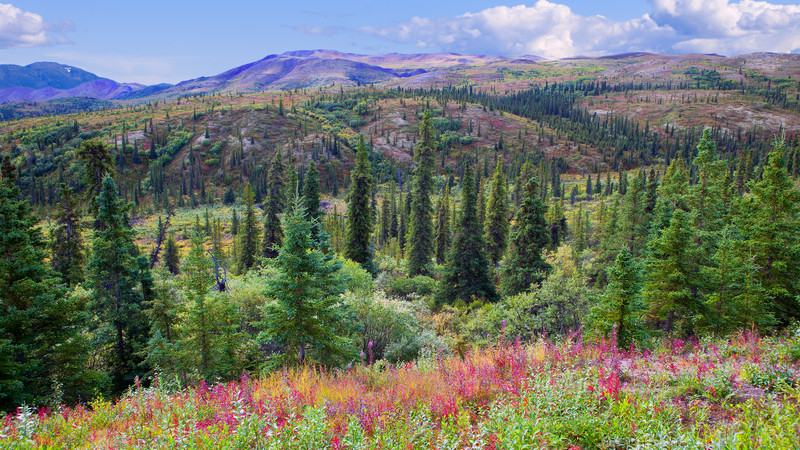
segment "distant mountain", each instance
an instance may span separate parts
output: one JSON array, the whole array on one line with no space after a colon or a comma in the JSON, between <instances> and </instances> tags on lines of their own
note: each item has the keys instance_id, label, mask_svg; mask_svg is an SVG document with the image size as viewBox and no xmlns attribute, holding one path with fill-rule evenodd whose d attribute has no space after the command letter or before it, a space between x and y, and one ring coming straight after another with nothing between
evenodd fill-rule
<instances>
[{"instance_id":1,"label":"distant mountain","mask_svg":"<svg viewBox=\"0 0 800 450\"><path fill-rule=\"evenodd\" d=\"M134 97L136 92L146 90L151 95L171 85L161 85L149 87L138 83L121 83L101 77L76 67L50 62L38 62L26 66L10 65L0 65L0 103L15 102L47 102L55 99L72 98L87 98L105 100L114 100Z\"/></svg>"},{"instance_id":2,"label":"distant mountain","mask_svg":"<svg viewBox=\"0 0 800 450\"><path fill-rule=\"evenodd\" d=\"M234 91L249 92L265 90L302 88L328 85L333 83L347 85L378 83L425 73L425 69L396 69L370 64L368 57L329 51L298 51L275 55L270 55L260 60L240 66L211 77L203 77L182 82L164 91L164 95L195 93L214 91Z\"/></svg>"},{"instance_id":3,"label":"distant mountain","mask_svg":"<svg viewBox=\"0 0 800 450\"><path fill-rule=\"evenodd\" d=\"M24 88L35 90L50 88L61 90L71 89L81 84L97 80L101 78L96 75L75 67L60 64L52 62L38 62L24 66L5 64L0 65L0 89L19 88Z\"/></svg>"}]
</instances>

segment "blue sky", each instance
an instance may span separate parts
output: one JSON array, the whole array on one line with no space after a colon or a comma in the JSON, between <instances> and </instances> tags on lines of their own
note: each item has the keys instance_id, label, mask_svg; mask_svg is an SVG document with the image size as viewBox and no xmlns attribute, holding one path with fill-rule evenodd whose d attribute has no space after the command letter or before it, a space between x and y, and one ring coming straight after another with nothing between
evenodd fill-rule
<instances>
[{"instance_id":1,"label":"blue sky","mask_svg":"<svg viewBox=\"0 0 800 450\"><path fill-rule=\"evenodd\" d=\"M786 0L627 0L603 2L581 0L497 1L463 0L457 2L409 0L400 1L310 0L245 2L142 0L132 2L88 0L78 1L50 0L0 0L0 63L26 64L37 61L54 61L73 65L118 81L146 83L173 82L206 75L212 75L271 54L291 50L326 48L368 54L393 52L412 53L442 51L513 56L529 54L552 58L582 55L592 56L633 51L720 53L730 55L761 51L800 53L800 4Z\"/></svg>"}]
</instances>

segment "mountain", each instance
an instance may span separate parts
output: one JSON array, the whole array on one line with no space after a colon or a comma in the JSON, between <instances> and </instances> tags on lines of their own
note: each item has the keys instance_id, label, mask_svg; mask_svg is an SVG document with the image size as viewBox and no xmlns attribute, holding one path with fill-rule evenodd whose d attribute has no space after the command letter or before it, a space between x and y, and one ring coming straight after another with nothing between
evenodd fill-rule
<instances>
[{"instance_id":1,"label":"mountain","mask_svg":"<svg viewBox=\"0 0 800 450\"><path fill-rule=\"evenodd\" d=\"M26 66L10 65L11 64L0 65L0 103L17 102L46 102L56 99L82 97L103 100L116 100L132 97L138 91L147 90L148 95L155 93L169 86L160 85L151 87L136 83L121 83L105 78L75 67L51 62L37 62Z\"/></svg>"}]
</instances>

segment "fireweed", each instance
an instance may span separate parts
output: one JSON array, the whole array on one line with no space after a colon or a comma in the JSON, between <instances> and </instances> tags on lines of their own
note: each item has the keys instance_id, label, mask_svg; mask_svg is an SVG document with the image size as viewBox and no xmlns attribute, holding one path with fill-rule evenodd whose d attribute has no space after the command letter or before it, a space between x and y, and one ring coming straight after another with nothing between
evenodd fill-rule
<instances>
[{"instance_id":1,"label":"fireweed","mask_svg":"<svg viewBox=\"0 0 800 450\"><path fill-rule=\"evenodd\" d=\"M501 340L497 345L467 353L464 358L434 358L396 365L372 363L367 353L363 364L345 369L294 368L227 383L181 388L157 378L147 387L138 384L115 402L98 399L86 405L36 410L26 406L0 420L0 448L208 448L345 449L370 448L732 448L790 448L797 445L800 419L797 363L786 350L794 336L766 338L743 332L726 340L666 341L651 351L619 350L612 339L586 343L577 335L555 343L544 339L529 345ZM780 367L779 382L758 384L759 374L772 373Z\"/></svg>"}]
</instances>

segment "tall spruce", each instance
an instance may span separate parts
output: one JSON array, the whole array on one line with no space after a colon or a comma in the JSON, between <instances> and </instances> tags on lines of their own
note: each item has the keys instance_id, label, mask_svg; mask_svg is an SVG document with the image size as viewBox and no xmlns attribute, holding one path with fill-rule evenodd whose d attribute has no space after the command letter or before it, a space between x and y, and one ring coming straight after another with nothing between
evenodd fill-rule
<instances>
[{"instance_id":1,"label":"tall spruce","mask_svg":"<svg viewBox=\"0 0 800 450\"><path fill-rule=\"evenodd\" d=\"M88 282L93 291L91 307L96 318L95 327L100 346L109 350L106 358L115 391L120 393L131 384L136 376L143 376L146 372L141 366L141 352L147 344L149 331L148 321L143 312L144 293L142 289L142 275L137 259L138 253L129 217L130 204L126 204L119 196L117 185L112 177L108 176L103 180L101 192L97 200L98 208L93 245L93 254L88 266L89 271Z\"/></svg>"},{"instance_id":2,"label":"tall spruce","mask_svg":"<svg viewBox=\"0 0 800 450\"><path fill-rule=\"evenodd\" d=\"M478 219L473 179L471 171L468 166L464 172L464 178L462 182L462 197L460 214L451 249L448 256L440 288L435 299L437 305L452 304L459 300L468 303L476 300L495 301L499 299L496 289L489 276L482 225Z\"/></svg>"},{"instance_id":3,"label":"tall spruce","mask_svg":"<svg viewBox=\"0 0 800 450\"><path fill-rule=\"evenodd\" d=\"M753 199L743 201L741 207L744 227L748 245L753 251L756 265L761 269L760 281L773 300L771 308L776 318L783 324L800 317L800 263L800 193L795 186L786 168L784 159L786 150L785 138L781 137L776 140L765 164L760 180L747 183Z\"/></svg>"},{"instance_id":4,"label":"tall spruce","mask_svg":"<svg viewBox=\"0 0 800 450\"><path fill-rule=\"evenodd\" d=\"M56 224L51 230L52 261L53 269L60 274L63 281L69 288L84 281L85 252L77 203L72 194L72 189L62 182L59 188L59 195L60 201L57 206L55 218Z\"/></svg>"},{"instance_id":5,"label":"tall spruce","mask_svg":"<svg viewBox=\"0 0 800 450\"><path fill-rule=\"evenodd\" d=\"M434 236L432 194L434 186L434 150L436 146L430 112L426 112L419 125L420 142L416 149L415 155L418 166L415 171L412 186L412 198L407 261L409 276L424 275L429 274L431 258L434 253Z\"/></svg>"},{"instance_id":6,"label":"tall spruce","mask_svg":"<svg viewBox=\"0 0 800 450\"><path fill-rule=\"evenodd\" d=\"M254 195L252 187L249 183L245 188L243 198L245 205L245 209L243 218L238 235L239 240L237 268L240 273L245 273L255 264L255 260L258 248L259 235L258 224L254 204Z\"/></svg>"},{"instance_id":7,"label":"tall spruce","mask_svg":"<svg viewBox=\"0 0 800 450\"><path fill-rule=\"evenodd\" d=\"M593 318L601 332L608 334L613 328L616 333L617 345L619 349L627 350L640 330L640 318L642 307L639 293L641 288L639 270L636 262L627 247L623 246L619 252L613 265L609 270L610 283L599 303L592 311Z\"/></svg>"},{"instance_id":8,"label":"tall spruce","mask_svg":"<svg viewBox=\"0 0 800 450\"><path fill-rule=\"evenodd\" d=\"M4 224L0 238L0 296L0 411L11 413L20 404L43 404L52 393L53 380L60 380L64 394L63 401L76 401L89 398L94 388L84 376L87 366L87 343L84 337L86 312L84 303L70 299L57 274L45 264L46 243L27 202L22 199L16 183L16 168L5 157L0 170L0 223Z\"/></svg>"},{"instance_id":9,"label":"tall spruce","mask_svg":"<svg viewBox=\"0 0 800 450\"><path fill-rule=\"evenodd\" d=\"M83 141L76 154L84 169L84 174L81 180L84 189L84 195L89 204L89 213L97 215L97 205L96 199L102 188L102 183L105 177L109 175L113 175L115 170L114 159L105 145L99 139L91 139Z\"/></svg>"},{"instance_id":10,"label":"tall spruce","mask_svg":"<svg viewBox=\"0 0 800 450\"><path fill-rule=\"evenodd\" d=\"M312 224L312 242L320 243L324 232L322 226L322 217L325 213L321 208L320 194L319 189L319 172L314 162L309 165L304 178L302 194L303 201L309 220Z\"/></svg>"},{"instance_id":11,"label":"tall spruce","mask_svg":"<svg viewBox=\"0 0 800 450\"><path fill-rule=\"evenodd\" d=\"M360 134L357 149L355 166L351 173L351 183L348 195L348 226L346 239L345 252L346 257L361 264L368 272L374 273L370 243L370 236L373 228L372 213L370 206L373 177L364 138Z\"/></svg>"},{"instance_id":12,"label":"tall spruce","mask_svg":"<svg viewBox=\"0 0 800 450\"><path fill-rule=\"evenodd\" d=\"M499 159L491 182L491 188L487 204L486 216L484 230L486 237L486 245L488 258L493 266L497 266L504 254L507 244L509 229L509 211L502 171L502 165Z\"/></svg>"},{"instance_id":13,"label":"tall spruce","mask_svg":"<svg viewBox=\"0 0 800 450\"><path fill-rule=\"evenodd\" d=\"M545 217L546 206L538 194L538 184L536 178L531 178L527 183L525 189L525 195L514 219L514 226L511 232L509 255L504 261L502 268L502 287L505 294L512 295L529 290L533 284L540 284L546 275L551 269L550 265L542 259L542 252L550 243L550 238Z\"/></svg>"},{"instance_id":14,"label":"tall spruce","mask_svg":"<svg viewBox=\"0 0 800 450\"><path fill-rule=\"evenodd\" d=\"M437 264L444 264L451 244L450 211L450 199L449 201L450 191L449 184L446 184L443 195L439 199L437 207L437 217L435 233L435 259Z\"/></svg>"},{"instance_id":15,"label":"tall spruce","mask_svg":"<svg viewBox=\"0 0 800 450\"><path fill-rule=\"evenodd\" d=\"M277 256L277 252L282 240L282 229L280 221L280 215L282 214L286 204L286 200L287 184L285 179L286 173L281 152L279 148L276 152L268 172L267 185L266 201L263 208L263 219L264 223L263 236L261 242L261 254L266 258L273 258Z\"/></svg>"},{"instance_id":16,"label":"tall spruce","mask_svg":"<svg viewBox=\"0 0 800 450\"><path fill-rule=\"evenodd\" d=\"M302 364L308 359L321 363L341 362L349 357L347 349L349 340L339 333L346 328L346 313L338 301L345 288L339 273L341 262L328 257L320 251L313 248L311 237L311 224L301 203L297 201L283 219L285 240L275 261L275 266L278 270L278 276L268 281L266 296L274 301L268 303L264 309L264 319L259 325L262 330L259 336L259 342L276 344L284 349L283 358L278 363L296 362Z\"/></svg>"},{"instance_id":17,"label":"tall spruce","mask_svg":"<svg viewBox=\"0 0 800 450\"><path fill-rule=\"evenodd\" d=\"M206 378L210 375L209 368L212 351L212 320L207 296L214 282L210 272L212 266L210 260L206 257L202 237L196 232L191 238L191 246L183 273L182 283L187 301L186 307L185 328L184 345L192 350L189 354L187 359L190 367L199 367L202 377Z\"/></svg>"},{"instance_id":18,"label":"tall spruce","mask_svg":"<svg viewBox=\"0 0 800 450\"><path fill-rule=\"evenodd\" d=\"M173 234L170 234L165 246L164 265L165 267L171 274L176 275L180 272L180 256L178 247Z\"/></svg>"}]
</instances>

